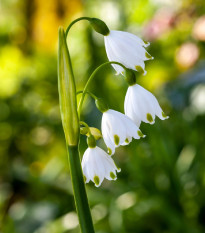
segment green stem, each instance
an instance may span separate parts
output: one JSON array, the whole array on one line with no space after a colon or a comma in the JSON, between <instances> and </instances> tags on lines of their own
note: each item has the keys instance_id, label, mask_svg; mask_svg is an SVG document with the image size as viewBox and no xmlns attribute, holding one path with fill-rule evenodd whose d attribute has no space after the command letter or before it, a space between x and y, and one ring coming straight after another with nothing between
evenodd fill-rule
<instances>
[{"instance_id":1,"label":"green stem","mask_svg":"<svg viewBox=\"0 0 205 233\"><path fill-rule=\"evenodd\" d=\"M79 121L80 125L84 125L88 130L89 135L91 135L91 132L89 127L88 124L84 123L86 122L80 121L80 123Z\"/></svg>"},{"instance_id":2,"label":"green stem","mask_svg":"<svg viewBox=\"0 0 205 233\"><path fill-rule=\"evenodd\" d=\"M91 17L81 17L77 19L71 22L71 23L67 28L65 34L67 38L67 35L70 29L73 25L74 24L79 21L82 20L88 20L89 22L90 18Z\"/></svg>"},{"instance_id":3,"label":"green stem","mask_svg":"<svg viewBox=\"0 0 205 233\"><path fill-rule=\"evenodd\" d=\"M86 192L85 187L83 176L78 149L78 146L67 146L69 155L70 170L74 195L75 203L79 219L79 222L82 233L95 233L93 225L89 206ZM125 69L126 69L123 65L117 62L108 62L103 64L94 71L88 80L83 91L81 99L79 105L79 117L80 115L81 109L84 98L89 84L99 69L108 64L117 64L121 66ZM72 25L81 20L90 20L90 18L88 17L82 17L75 20L70 24L66 30L65 35L67 38L67 35ZM74 78L71 61L69 53L68 54L68 61L70 69L70 75Z\"/></svg>"},{"instance_id":4,"label":"green stem","mask_svg":"<svg viewBox=\"0 0 205 233\"><path fill-rule=\"evenodd\" d=\"M79 120L80 118L82 106L85 96L85 95L87 92L88 87L90 83L98 71L105 66L111 64L115 64L119 65L126 70L127 68L122 64L118 62L113 61L109 61L109 62L104 63L95 69L89 78L84 88L81 99L80 100L78 107L78 110Z\"/></svg>"},{"instance_id":5,"label":"green stem","mask_svg":"<svg viewBox=\"0 0 205 233\"><path fill-rule=\"evenodd\" d=\"M76 207L78 215L80 228L82 233L95 233L94 229L91 215L87 196L84 182L80 159L78 149L78 145L74 146L71 146L67 145L68 152L69 156L70 171L71 175L73 189L75 202ZM82 17L73 21L68 27L65 33L65 37L67 37L67 35L72 25L81 20L89 20L89 18L87 17ZM68 56L70 71L70 75L74 78L71 61L69 53L68 52Z\"/></svg>"},{"instance_id":6,"label":"green stem","mask_svg":"<svg viewBox=\"0 0 205 233\"><path fill-rule=\"evenodd\" d=\"M70 170L72 182L73 189L74 193L75 203L77 211L79 217L79 221L81 230L82 233L95 233L93 225L89 206L86 192L83 177L79 155L78 150L78 146L67 146L69 155Z\"/></svg>"},{"instance_id":7,"label":"green stem","mask_svg":"<svg viewBox=\"0 0 205 233\"><path fill-rule=\"evenodd\" d=\"M97 98L97 96L96 96L92 93L88 91L87 90L85 94L87 94L91 96L92 98L96 100ZM76 95L81 94L83 93L82 89L81 91L77 91L76 94Z\"/></svg>"}]
</instances>

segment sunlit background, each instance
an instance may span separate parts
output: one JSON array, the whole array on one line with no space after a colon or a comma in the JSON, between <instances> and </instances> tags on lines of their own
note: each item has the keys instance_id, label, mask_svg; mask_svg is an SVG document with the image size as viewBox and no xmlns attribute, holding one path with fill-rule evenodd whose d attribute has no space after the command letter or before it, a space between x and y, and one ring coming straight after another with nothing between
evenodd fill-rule
<instances>
[{"instance_id":1,"label":"sunlit background","mask_svg":"<svg viewBox=\"0 0 205 233\"><path fill-rule=\"evenodd\" d=\"M155 94L165 112L170 118L164 121L157 119L155 125L142 124L141 131L148 136L144 139L134 141L128 146L117 149L114 158L117 164L122 170L116 181L104 181L100 188L95 188L92 183L86 185L88 196L97 233L205 233L205 227L205 28L205 4L204 0L98 0L0 0L0 201L0 233L80 233L75 209L65 143L59 111L57 83L57 44L58 28L61 24L65 29L73 19L82 16L98 17L104 20L111 29L131 32L151 42L149 51L156 59L146 62L147 75L139 78L138 83ZM78 90L82 89L89 75L96 67L107 60L102 36L94 32L87 22L79 22L71 30L67 39L73 63ZM104 97L111 108L123 112L123 104L127 86L122 76L116 76L112 68L108 67L98 74L90 89L97 96ZM101 114L96 108L92 100L88 97L83 109L83 119L92 126L100 128ZM86 148L85 138L81 137L81 156ZM102 139L98 144L105 149Z\"/></svg>"}]
</instances>

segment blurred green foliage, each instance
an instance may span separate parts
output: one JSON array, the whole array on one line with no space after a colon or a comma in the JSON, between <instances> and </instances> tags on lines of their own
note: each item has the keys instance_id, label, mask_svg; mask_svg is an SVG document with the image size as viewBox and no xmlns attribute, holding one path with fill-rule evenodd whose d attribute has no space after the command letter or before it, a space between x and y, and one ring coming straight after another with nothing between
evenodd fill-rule
<instances>
[{"instance_id":1,"label":"blurred green foliage","mask_svg":"<svg viewBox=\"0 0 205 233\"><path fill-rule=\"evenodd\" d=\"M53 0L46 1L34 0L1 0L0 5L0 201L0 233L54 233L79 232L78 222L73 197L64 137L59 113L56 64L57 30L60 25L67 26L71 20L83 15L102 18L111 29L128 31L152 42L149 51L156 59L146 63L147 75L139 78L139 83L156 95L165 112L170 118L165 121L156 120L155 125L142 124L141 131L148 136L138 141L133 141L129 146L117 148L114 158L117 164L122 170L115 182L105 181L100 188L95 188L93 184L86 185L89 200L95 225L96 233L128 233L205 233L205 87L205 25L204 21L205 4L204 0L165 0L118 0L103 1ZM96 67L107 60L102 37L91 30L87 22L81 22L73 27L69 35L68 42L72 58L78 91L82 89L89 75ZM114 76L113 68L107 68L100 72L90 88L97 96L105 98L111 108L123 112L123 104L127 86L122 76ZM90 98L88 97L83 110L83 118L91 126L100 128L101 115ZM85 137L81 136L81 155L86 148ZM102 139L98 144L105 148ZM202 21L202 27L198 26Z\"/></svg>"}]
</instances>

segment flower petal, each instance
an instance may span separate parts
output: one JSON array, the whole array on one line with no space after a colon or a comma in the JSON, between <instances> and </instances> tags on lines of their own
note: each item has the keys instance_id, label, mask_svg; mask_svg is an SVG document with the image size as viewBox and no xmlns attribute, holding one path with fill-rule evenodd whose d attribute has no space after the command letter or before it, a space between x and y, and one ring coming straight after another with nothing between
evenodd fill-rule
<instances>
[{"instance_id":1,"label":"flower petal","mask_svg":"<svg viewBox=\"0 0 205 233\"><path fill-rule=\"evenodd\" d=\"M105 42L105 46L108 58L111 61L116 61L121 63L127 67L127 68L135 70L144 74L145 75L146 74L144 61L149 60L154 58L143 48L148 46L148 43L146 43L138 37L130 33L120 31L116 31L112 30L113 31L110 31L109 35L104 37ZM117 72L118 74L123 72L123 68L118 65L116 65L112 64L112 65Z\"/></svg>"},{"instance_id":2,"label":"flower petal","mask_svg":"<svg viewBox=\"0 0 205 233\"><path fill-rule=\"evenodd\" d=\"M137 84L134 85L129 87L127 91L124 104L125 114L129 117L139 126L141 121L145 122L146 123L154 124L155 122L155 116L157 116L161 119L163 120L168 118L164 113L161 108L156 98L153 94Z\"/></svg>"},{"instance_id":3,"label":"flower petal","mask_svg":"<svg viewBox=\"0 0 205 233\"><path fill-rule=\"evenodd\" d=\"M119 170L116 166L112 158L104 151L100 148L96 146L95 148L88 148L85 152L83 156L82 163L82 168L85 179L86 184L87 183L91 180L94 182L96 187L99 187L104 179L105 177L109 180L116 180L116 171L120 171Z\"/></svg>"},{"instance_id":4,"label":"flower petal","mask_svg":"<svg viewBox=\"0 0 205 233\"><path fill-rule=\"evenodd\" d=\"M111 154L115 153L114 152L114 148L112 147L117 147L121 145L125 145L129 144L132 140L132 138L139 139L143 136L140 134L139 136L139 129L133 121L127 116L117 111L110 109L109 110L103 113L102 122L102 133L105 143L111 150Z\"/></svg>"}]
</instances>

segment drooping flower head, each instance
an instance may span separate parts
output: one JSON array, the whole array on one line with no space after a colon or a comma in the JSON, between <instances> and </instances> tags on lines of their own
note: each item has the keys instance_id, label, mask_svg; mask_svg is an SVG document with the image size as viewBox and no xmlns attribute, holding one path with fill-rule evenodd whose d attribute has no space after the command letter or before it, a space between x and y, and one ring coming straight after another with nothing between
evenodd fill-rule
<instances>
[{"instance_id":1,"label":"drooping flower head","mask_svg":"<svg viewBox=\"0 0 205 233\"><path fill-rule=\"evenodd\" d=\"M116 61L123 64L126 67L144 74L145 75L146 74L144 61L149 60L154 58L144 49L149 45L149 43L144 41L135 35L127 32L110 30L109 34L105 36L104 37L106 51L109 61ZM118 65L114 64L112 65L116 71L118 75L124 71L122 67Z\"/></svg>"},{"instance_id":2,"label":"drooping flower head","mask_svg":"<svg viewBox=\"0 0 205 233\"><path fill-rule=\"evenodd\" d=\"M103 113L101 126L103 138L108 148L108 152L111 156L115 151L115 147L119 147L121 145L128 145L132 140L132 138L139 139L141 138L139 137L145 137L140 130L129 117L117 111L110 109L109 110Z\"/></svg>"},{"instance_id":3,"label":"drooping flower head","mask_svg":"<svg viewBox=\"0 0 205 233\"><path fill-rule=\"evenodd\" d=\"M129 87L126 94L124 105L125 115L126 115L132 119L136 124L139 127L142 121L146 123L154 124L155 122L155 116L157 116L162 120L164 120L168 118L164 113L161 108L156 98L153 94L137 84L136 84L129 86Z\"/></svg>"},{"instance_id":4,"label":"drooping flower head","mask_svg":"<svg viewBox=\"0 0 205 233\"><path fill-rule=\"evenodd\" d=\"M102 118L101 127L103 138L108 149L108 154L113 155L115 151L115 147L119 147L121 145L125 145L129 144L132 140L132 138L139 139L141 138L139 137L145 137L140 130L130 118L123 114L117 111L110 109L102 104L102 100L98 99L96 103L97 108L103 113Z\"/></svg>"},{"instance_id":5,"label":"drooping flower head","mask_svg":"<svg viewBox=\"0 0 205 233\"><path fill-rule=\"evenodd\" d=\"M96 187L99 187L104 179L105 178L109 180L117 180L116 171L119 172L120 170L115 164L113 160L105 151L98 147L99 146L93 145L95 146L89 146L86 150L83 156L82 163L82 168L84 176L85 181L87 184L90 180L94 182Z\"/></svg>"}]
</instances>

